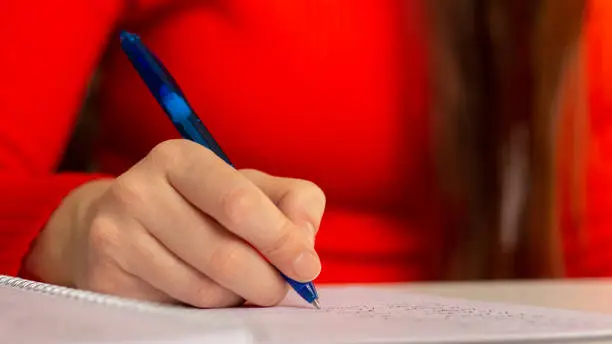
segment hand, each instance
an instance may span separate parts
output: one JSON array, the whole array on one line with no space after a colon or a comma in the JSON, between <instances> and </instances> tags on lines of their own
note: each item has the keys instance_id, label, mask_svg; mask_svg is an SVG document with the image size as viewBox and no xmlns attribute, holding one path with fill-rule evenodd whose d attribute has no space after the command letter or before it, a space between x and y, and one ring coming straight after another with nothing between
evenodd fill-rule
<instances>
[{"instance_id":1,"label":"hand","mask_svg":"<svg viewBox=\"0 0 612 344\"><path fill-rule=\"evenodd\" d=\"M288 287L276 268L295 280L306 281L314 279L321 270L319 258L314 249L314 240L325 206L325 196L318 187L308 181L275 177L253 170L235 170L202 146L186 140L171 140L158 145L142 160L116 179L89 183L74 191L57 210L40 236L26 264L34 273L88 290L140 299L165 302L182 302L198 307L224 307L238 305L245 301L264 306L278 304L286 294Z\"/></svg>"}]
</instances>

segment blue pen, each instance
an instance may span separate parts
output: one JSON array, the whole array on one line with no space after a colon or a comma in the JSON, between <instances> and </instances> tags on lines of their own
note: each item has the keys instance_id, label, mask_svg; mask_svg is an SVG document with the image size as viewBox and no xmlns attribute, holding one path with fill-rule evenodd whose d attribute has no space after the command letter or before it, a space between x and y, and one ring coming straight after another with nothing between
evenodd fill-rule
<instances>
[{"instance_id":1,"label":"blue pen","mask_svg":"<svg viewBox=\"0 0 612 344\"><path fill-rule=\"evenodd\" d=\"M183 138L199 143L212 151L229 165L234 166L188 103L185 96L171 75L165 68L158 58L151 53L141 41L138 35L124 31L119 35L122 49L152 94L168 116ZM319 309L318 294L312 282L303 283L294 280L281 273L284 278L297 293L309 303Z\"/></svg>"}]
</instances>

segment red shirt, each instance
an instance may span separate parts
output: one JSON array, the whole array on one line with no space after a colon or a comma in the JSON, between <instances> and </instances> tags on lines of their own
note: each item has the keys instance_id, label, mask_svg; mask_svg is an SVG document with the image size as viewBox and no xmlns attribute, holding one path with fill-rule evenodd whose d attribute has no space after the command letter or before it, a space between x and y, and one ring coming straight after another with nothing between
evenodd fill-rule
<instances>
[{"instance_id":1,"label":"red shirt","mask_svg":"<svg viewBox=\"0 0 612 344\"><path fill-rule=\"evenodd\" d=\"M422 9L417 1L259 1L227 0L219 3L166 1L140 1L140 7L126 8L120 0L75 1L61 8L46 1L23 1L0 10L0 26L5 54L0 57L0 75L11 84L0 87L0 109L4 122L0 129L0 273L16 275L28 247L62 197L78 184L97 176L84 174L54 174L94 70L100 66L100 137L96 140L95 157L103 174L120 174L145 155L158 142L179 136L118 48L116 28L120 23L138 34L168 67L201 117L238 167L257 168L273 174L314 180L327 194L328 206L316 244L324 265L319 282L420 280L440 277L446 244L445 218L434 190L435 182L429 162L426 35ZM589 21L590 133L586 230L590 239L581 247L573 228L566 224L563 230L570 276L612 275L612 230L608 230L612 184L612 166L596 158L612 149L605 126L612 122L604 115L612 103L612 90L604 84L606 57L611 57L602 37L612 37L611 29L602 29L605 15L612 16L612 6L593 0L602 9Z\"/></svg>"}]
</instances>

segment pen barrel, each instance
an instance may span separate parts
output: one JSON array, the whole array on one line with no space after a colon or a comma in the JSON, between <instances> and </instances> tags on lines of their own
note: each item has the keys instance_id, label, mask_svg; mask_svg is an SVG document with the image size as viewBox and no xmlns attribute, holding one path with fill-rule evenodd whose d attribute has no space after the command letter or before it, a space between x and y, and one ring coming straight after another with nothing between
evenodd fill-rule
<instances>
[{"instance_id":1,"label":"pen barrel","mask_svg":"<svg viewBox=\"0 0 612 344\"><path fill-rule=\"evenodd\" d=\"M311 281L306 283L296 281L284 275L283 276L284 278L293 289L304 299L308 302L311 303L318 299L318 294L314 285Z\"/></svg>"},{"instance_id":2,"label":"pen barrel","mask_svg":"<svg viewBox=\"0 0 612 344\"><path fill-rule=\"evenodd\" d=\"M192 141L200 144L206 147L216 154L220 158L232 167L233 165L226 154L222 149L218 143L213 139L212 135L209 131L195 114L191 114L186 118L190 125L185 128L188 131L193 130L193 133L188 136L184 135L184 137L190 137Z\"/></svg>"}]
</instances>

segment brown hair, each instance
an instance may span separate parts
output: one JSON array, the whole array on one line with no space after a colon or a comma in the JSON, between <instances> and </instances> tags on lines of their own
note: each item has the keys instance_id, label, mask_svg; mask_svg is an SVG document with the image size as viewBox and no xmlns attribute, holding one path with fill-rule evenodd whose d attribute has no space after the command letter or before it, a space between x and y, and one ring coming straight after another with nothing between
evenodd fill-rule
<instances>
[{"instance_id":1,"label":"brown hair","mask_svg":"<svg viewBox=\"0 0 612 344\"><path fill-rule=\"evenodd\" d=\"M450 207L461 209L464 215L457 220L457 239L449 263L449 277L462 279L528 277L554 277L563 275L557 196L558 175L557 142L561 124L584 117L584 108L569 112L559 110L565 86L575 87L580 75L580 38L587 0L428 0L431 28L431 93L433 140L440 183ZM574 190L582 190L580 178L574 178ZM570 126L576 131L579 127L575 121ZM575 165L572 171L581 171L581 166Z\"/></svg>"}]
</instances>

